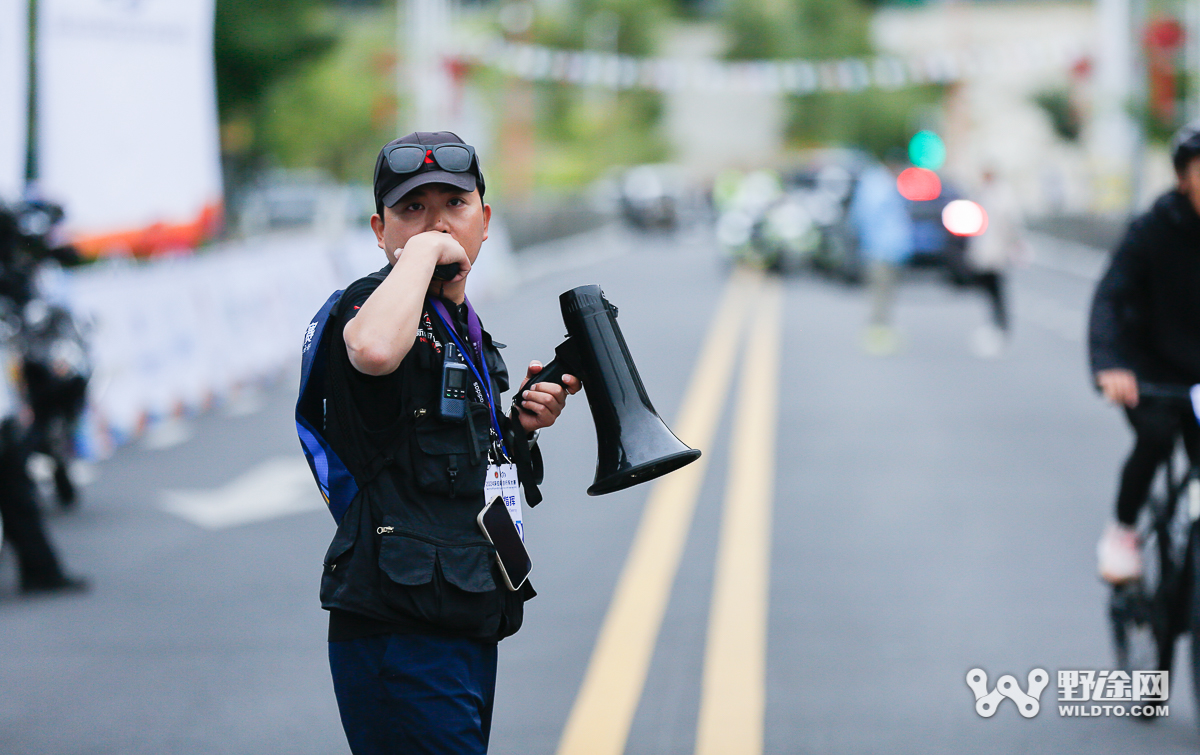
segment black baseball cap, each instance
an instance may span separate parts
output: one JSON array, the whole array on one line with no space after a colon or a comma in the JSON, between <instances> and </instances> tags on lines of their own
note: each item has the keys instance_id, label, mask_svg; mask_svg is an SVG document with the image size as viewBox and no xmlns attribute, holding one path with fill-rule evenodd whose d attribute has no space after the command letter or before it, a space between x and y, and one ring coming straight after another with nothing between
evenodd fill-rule
<instances>
[{"instance_id":1,"label":"black baseball cap","mask_svg":"<svg viewBox=\"0 0 1200 755\"><path fill-rule=\"evenodd\" d=\"M482 198L484 191L484 180L480 169L477 154L467 172L451 172L443 170L434 161L428 161L414 172L398 173L393 171L386 157L389 149L397 145L410 144L429 146L448 144L461 144L468 147L455 133L448 132L414 132L385 144L378 154L374 174L374 193L378 212L382 215L382 208L394 206L403 196L416 187L431 183L447 184L466 191L478 190Z\"/></svg>"}]
</instances>

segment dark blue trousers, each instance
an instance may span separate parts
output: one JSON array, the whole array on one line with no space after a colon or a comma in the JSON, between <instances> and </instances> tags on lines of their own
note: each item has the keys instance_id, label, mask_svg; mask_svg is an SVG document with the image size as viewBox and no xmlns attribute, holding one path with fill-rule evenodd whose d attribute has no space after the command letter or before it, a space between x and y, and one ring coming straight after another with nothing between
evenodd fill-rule
<instances>
[{"instance_id":1,"label":"dark blue trousers","mask_svg":"<svg viewBox=\"0 0 1200 755\"><path fill-rule=\"evenodd\" d=\"M497 645L464 639L392 634L328 643L331 673L344 729L353 755L485 755L487 751L496 681Z\"/></svg>"}]
</instances>

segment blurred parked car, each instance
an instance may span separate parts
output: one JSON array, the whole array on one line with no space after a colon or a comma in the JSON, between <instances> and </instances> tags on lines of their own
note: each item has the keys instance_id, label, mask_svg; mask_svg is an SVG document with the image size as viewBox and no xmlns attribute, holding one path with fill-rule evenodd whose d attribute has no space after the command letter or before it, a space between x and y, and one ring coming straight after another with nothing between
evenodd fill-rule
<instances>
[{"instance_id":1,"label":"blurred parked car","mask_svg":"<svg viewBox=\"0 0 1200 755\"><path fill-rule=\"evenodd\" d=\"M679 222L681 209L685 199L685 183L678 167L666 164L649 164L629 168L618 181L618 198L621 215L632 226L642 229L674 230Z\"/></svg>"},{"instance_id":2,"label":"blurred parked car","mask_svg":"<svg viewBox=\"0 0 1200 755\"><path fill-rule=\"evenodd\" d=\"M943 209L953 200L963 198L962 194L954 185L943 180L941 194L937 199L922 201L908 201L909 213L913 220L914 248L909 264L915 267L944 267L950 264L953 256L965 253L966 237L952 235L945 227L942 217Z\"/></svg>"}]
</instances>

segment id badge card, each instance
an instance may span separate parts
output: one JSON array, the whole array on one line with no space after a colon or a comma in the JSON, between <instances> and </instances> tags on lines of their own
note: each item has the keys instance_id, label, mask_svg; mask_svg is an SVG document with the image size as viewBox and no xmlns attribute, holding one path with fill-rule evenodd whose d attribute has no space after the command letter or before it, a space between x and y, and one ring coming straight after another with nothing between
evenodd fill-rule
<instances>
[{"instance_id":1,"label":"id badge card","mask_svg":"<svg viewBox=\"0 0 1200 755\"><path fill-rule=\"evenodd\" d=\"M523 541L524 537L522 512L516 464L508 464L490 464L487 471L484 493L484 502L490 501L496 496L502 497L508 512L514 523Z\"/></svg>"}]
</instances>

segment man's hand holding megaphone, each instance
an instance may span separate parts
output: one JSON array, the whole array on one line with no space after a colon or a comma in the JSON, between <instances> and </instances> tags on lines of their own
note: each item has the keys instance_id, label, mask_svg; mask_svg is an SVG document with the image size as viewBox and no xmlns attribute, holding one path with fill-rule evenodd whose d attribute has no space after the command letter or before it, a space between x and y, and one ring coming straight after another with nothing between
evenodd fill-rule
<instances>
[{"instance_id":1,"label":"man's hand holding megaphone","mask_svg":"<svg viewBox=\"0 0 1200 755\"><path fill-rule=\"evenodd\" d=\"M543 369L542 364L535 360L530 363L526 377L519 390L519 400L517 404L521 410L518 414L518 422L527 435L531 436L538 430L553 425L564 408L567 396L578 392L582 386L579 379L571 375L563 375L561 384L554 382L538 382L534 379Z\"/></svg>"}]
</instances>

